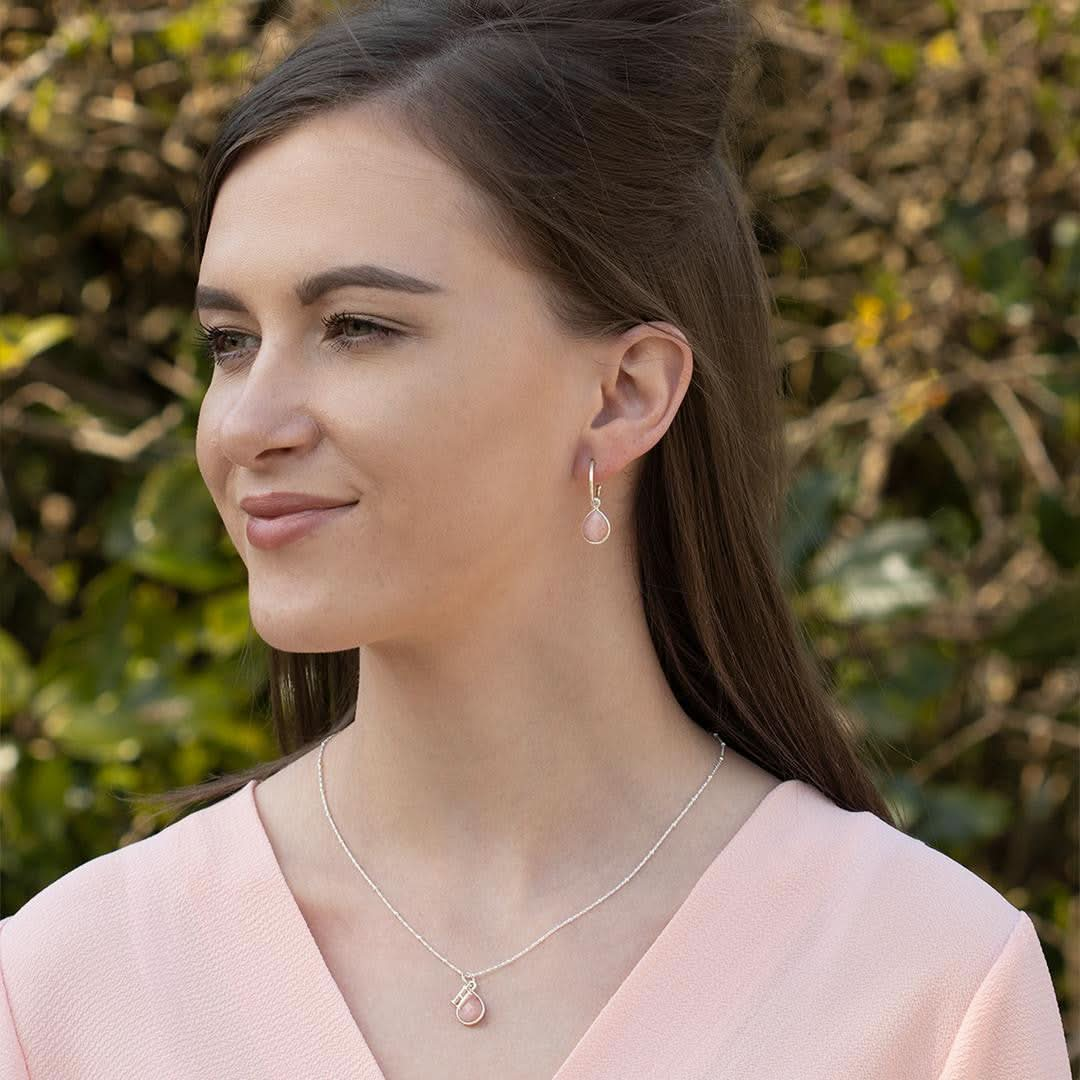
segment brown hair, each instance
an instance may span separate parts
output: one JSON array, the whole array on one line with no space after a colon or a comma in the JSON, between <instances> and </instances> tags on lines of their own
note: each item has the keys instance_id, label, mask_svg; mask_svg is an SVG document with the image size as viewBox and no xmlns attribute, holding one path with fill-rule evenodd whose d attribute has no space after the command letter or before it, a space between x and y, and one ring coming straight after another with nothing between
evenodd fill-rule
<instances>
[{"instance_id":1,"label":"brown hair","mask_svg":"<svg viewBox=\"0 0 1080 1080\"><path fill-rule=\"evenodd\" d=\"M196 248L201 258L216 194L240 156L319 112L362 102L390 110L411 135L466 176L490 210L485 222L495 240L538 275L553 313L570 332L591 337L618 333L643 321L668 320L685 331L694 353L693 379L671 426L643 461L634 506L640 585L647 622L663 670L680 706L695 722L780 779L804 779L846 810L866 810L896 824L824 683L818 664L786 600L778 534L786 483L781 374L771 339L772 300L734 158L737 85L751 51L753 18L733 0L393 0L338 15L322 25L235 104L205 156L194 217ZM264 779L352 720L358 691L358 653L298 654L270 650L270 695L273 725L283 757L152 798L169 810L230 794L253 778Z\"/></svg>"}]
</instances>

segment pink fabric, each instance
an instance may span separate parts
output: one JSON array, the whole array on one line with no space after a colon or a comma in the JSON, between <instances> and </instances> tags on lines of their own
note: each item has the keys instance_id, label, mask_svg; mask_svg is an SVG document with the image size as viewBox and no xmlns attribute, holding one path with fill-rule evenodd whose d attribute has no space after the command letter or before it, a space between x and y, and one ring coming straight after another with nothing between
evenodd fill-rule
<instances>
[{"instance_id":1,"label":"pink fabric","mask_svg":"<svg viewBox=\"0 0 1080 1080\"><path fill-rule=\"evenodd\" d=\"M965 867L868 813L846 812L802 780L778 785L707 869L684 902L585 1033L552 1080L814 1080L1070 1080L1064 1031L1045 959L1030 918ZM386 1080L329 972L281 872L258 814L253 781L231 795L192 813L144 840L90 860L50 885L0 924L0 1075L5 1080L308 1080Z\"/></svg>"}]
</instances>

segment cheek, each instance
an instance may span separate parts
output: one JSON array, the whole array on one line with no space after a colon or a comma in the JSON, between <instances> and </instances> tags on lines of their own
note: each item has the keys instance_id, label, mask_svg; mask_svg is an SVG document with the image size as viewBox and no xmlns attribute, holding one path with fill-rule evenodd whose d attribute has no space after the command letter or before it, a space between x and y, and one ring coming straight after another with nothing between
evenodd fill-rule
<instances>
[{"instance_id":1,"label":"cheek","mask_svg":"<svg viewBox=\"0 0 1080 1080\"><path fill-rule=\"evenodd\" d=\"M228 497L227 484L229 464L221 450L218 438L220 403L212 391L208 391L200 408L195 439L195 457L203 480L238 551L242 554L244 549L239 536L238 512L231 507Z\"/></svg>"},{"instance_id":2,"label":"cheek","mask_svg":"<svg viewBox=\"0 0 1080 1080\"><path fill-rule=\"evenodd\" d=\"M215 414L216 403L211 391L207 391L200 408L195 437L195 451L197 464L207 487L216 499L223 478L223 464L216 436L217 425Z\"/></svg>"},{"instance_id":3,"label":"cheek","mask_svg":"<svg viewBox=\"0 0 1080 1080\"><path fill-rule=\"evenodd\" d=\"M405 561L426 580L426 586L444 593L450 582L465 583L477 576L485 577L526 554L542 533L534 516L538 491L549 485L559 466L550 435L545 391L515 373L511 361L503 364L454 363L447 366L458 376L414 387L408 401L399 401L384 417L369 449L383 461L382 476L397 476L400 483L382 491L378 509L395 561ZM483 355L500 355L493 348Z\"/></svg>"}]
</instances>

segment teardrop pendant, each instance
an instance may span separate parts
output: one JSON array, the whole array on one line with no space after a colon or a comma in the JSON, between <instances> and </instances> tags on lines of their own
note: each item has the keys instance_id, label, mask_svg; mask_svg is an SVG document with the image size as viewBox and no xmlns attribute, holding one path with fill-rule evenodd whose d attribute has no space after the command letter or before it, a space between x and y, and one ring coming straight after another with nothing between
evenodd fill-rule
<instances>
[{"instance_id":1,"label":"teardrop pendant","mask_svg":"<svg viewBox=\"0 0 1080 1080\"><path fill-rule=\"evenodd\" d=\"M463 984L460 990L450 1002L456 1006L456 1014L458 1019L463 1025L471 1026L477 1023L482 1019L486 1012L485 1004L475 990L477 984L475 978L463 976Z\"/></svg>"},{"instance_id":2,"label":"teardrop pendant","mask_svg":"<svg viewBox=\"0 0 1080 1080\"><path fill-rule=\"evenodd\" d=\"M585 539L592 544L599 544L604 542L610 534L611 528L610 521L599 507L599 499L595 499L593 507L586 516L582 525L582 532Z\"/></svg>"}]
</instances>

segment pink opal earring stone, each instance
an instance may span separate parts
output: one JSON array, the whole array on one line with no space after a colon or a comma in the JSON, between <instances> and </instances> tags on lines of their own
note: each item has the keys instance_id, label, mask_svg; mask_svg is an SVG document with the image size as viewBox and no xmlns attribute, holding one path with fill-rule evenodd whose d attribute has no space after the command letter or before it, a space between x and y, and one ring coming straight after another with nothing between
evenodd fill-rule
<instances>
[{"instance_id":1,"label":"pink opal earring stone","mask_svg":"<svg viewBox=\"0 0 1080 1080\"><path fill-rule=\"evenodd\" d=\"M596 544L603 543L610 534L611 528L609 519L599 508L599 498L594 500L593 508L586 516L582 525L583 536L589 543Z\"/></svg>"}]
</instances>

